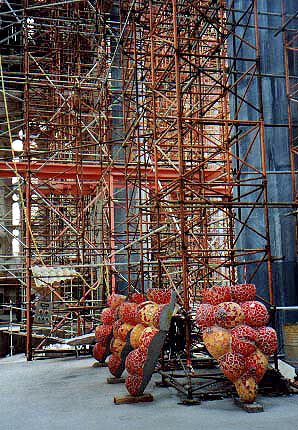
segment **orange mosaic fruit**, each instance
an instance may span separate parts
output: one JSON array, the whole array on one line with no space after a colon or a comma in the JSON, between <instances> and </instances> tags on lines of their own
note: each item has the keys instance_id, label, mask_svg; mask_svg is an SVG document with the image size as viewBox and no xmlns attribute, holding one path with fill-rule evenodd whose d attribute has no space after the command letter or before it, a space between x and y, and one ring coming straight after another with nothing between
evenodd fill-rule
<instances>
[{"instance_id":1,"label":"orange mosaic fruit","mask_svg":"<svg viewBox=\"0 0 298 430\"><path fill-rule=\"evenodd\" d=\"M116 318L115 317L115 311L114 309L106 308L102 311L100 318L103 324L108 325L112 325L114 322Z\"/></svg>"},{"instance_id":2,"label":"orange mosaic fruit","mask_svg":"<svg viewBox=\"0 0 298 430\"><path fill-rule=\"evenodd\" d=\"M153 321L155 313L157 312L159 307L157 303L148 302L143 305L138 306L137 318L138 322L139 322L147 326L149 326L153 325Z\"/></svg>"},{"instance_id":3,"label":"orange mosaic fruit","mask_svg":"<svg viewBox=\"0 0 298 430\"><path fill-rule=\"evenodd\" d=\"M134 326L130 324L125 323L121 325L118 330L117 335L118 338L124 341L126 341L127 335L132 329Z\"/></svg>"},{"instance_id":4,"label":"orange mosaic fruit","mask_svg":"<svg viewBox=\"0 0 298 430\"><path fill-rule=\"evenodd\" d=\"M122 324L123 324L121 320L119 319L117 320L113 323L113 335L116 339L118 336L118 331Z\"/></svg>"},{"instance_id":5,"label":"orange mosaic fruit","mask_svg":"<svg viewBox=\"0 0 298 430\"><path fill-rule=\"evenodd\" d=\"M118 375L118 371L119 367L121 364L121 360L119 356L114 354L111 354L108 361L108 367L110 372L113 376L117 376Z\"/></svg>"},{"instance_id":6,"label":"orange mosaic fruit","mask_svg":"<svg viewBox=\"0 0 298 430\"><path fill-rule=\"evenodd\" d=\"M268 359L258 348L255 352L245 359L245 365L246 373L251 376L255 378L256 382L259 383L265 374L268 367Z\"/></svg>"},{"instance_id":7,"label":"orange mosaic fruit","mask_svg":"<svg viewBox=\"0 0 298 430\"><path fill-rule=\"evenodd\" d=\"M237 392L241 400L245 402L246 403L252 403L255 401L257 393L257 384L254 378L250 376L244 375L238 379L234 384Z\"/></svg>"},{"instance_id":8,"label":"orange mosaic fruit","mask_svg":"<svg viewBox=\"0 0 298 430\"><path fill-rule=\"evenodd\" d=\"M125 345L125 342L118 338L113 338L110 345L110 349L111 353L119 356L120 358L123 349Z\"/></svg>"},{"instance_id":9,"label":"orange mosaic fruit","mask_svg":"<svg viewBox=\"0 0 298 430\"><path fill-rule=\"evenodd\" d=\"M238 379L244 374L245 370L245 360L243 356L239 354L235 353L228 352L223 356L219 359L219 363L222 370L224 374L227 378L233 382L234 382Z\"/></svg>"},{"instance_id":10,"label":"orange mosaic fruit","mask_svg":"<svg viewBox=\"0 0 298 430\"><path fill-rule=\"evenodd\" d=\"M139 347L139 343L140 337L146 328L147 327L141 324L137 324L132 330L130 333L130 342L131 346L135 349Z\"/></svg>"},{"instance_id":11,"label":"orange mosaic fruit","mask_svg":"<svg viewBox=\"0 0 298 430\"><path fill-rule=\"evenodd\" d=\"M220 327L214 326L215 327L207 328L203 333L203 340L206 347L209 353L216 359L218 359L231 350L231 337L229 331L225 329Z\"/></svg>"},{"instance_id":12,"label":"orange mosaic fruit","mask_svg":"<svg viewBox=\"0 0 298 430\"><path fill-rule=\"evenodd\" d=\"M256 293L256 288L254 284L236 284L238 285L233 285L231 286L232 300L238 303L241 303L246 301L250 301L254 300Z\"/></svg>"},{"instance_id":13,"label":"orange mosaic fruit","mask_svg":"<svg viewBox=\"0 0 298 430\"><path fill-rule=\"evenodd\" d=\"M234 302L224 302L217 305L215 311L215 319L217 324L225 328L232 328L243 323L244 319L244 314L241 309L240 305Z\"/></svg>"},{"instance_id":14,"label":"orange mosaic fruit","mask_svg":"<svg viewBox=\"0 0 298 430\"><path fill-rule=\"evenodd\" d=\"M277 350L278 344L277 336L276 332L273 328L269 327L259 327L257 331L258 336L257 339L257 345L260 350L266 355L270 356L271 355Z\"/></svg>"},{"instance_id":15,"label":"orange mosaic fruit","mask_svg":"<svg viewBox=\"0 0 298 430\"><path fill-rule=\"evenodd\" d=\"M245 323L250 326L255 327L259 327L263 326L267 324L269 320L269 315L267 310L265 306L261 302L255 301L248 301L241 304L241 307L245 317Z\"/></svg>"},{"instance_id":16,"label":"orange mosaic fruit","mask_svg":"<svg viewBox=\"0 0 298 430\"><path fill-rule=\"evenodd\" d=\"M202 293L202 303L207 304L217 305L223 302L230 302L232 299L230 286L218 286L216 285L212 287L204 289Z\"/></svg>"}]
</instances>

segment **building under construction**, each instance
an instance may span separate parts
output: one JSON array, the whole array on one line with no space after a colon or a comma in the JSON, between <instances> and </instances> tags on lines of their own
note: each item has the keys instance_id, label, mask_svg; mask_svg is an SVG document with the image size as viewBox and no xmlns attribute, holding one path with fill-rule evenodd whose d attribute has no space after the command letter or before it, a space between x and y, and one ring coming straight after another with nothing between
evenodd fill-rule
<instances>
[{"instance_id":1,"label":"building under construction","mask_svg":"<svg viewBox=\"0 0 298 430\"><path fill-rule=\"evenodd\" d=\"M190 316L201 302L203 292L216 285L256 284L258 299L267 306L279 336L278 354L284 355L286 327L296 328L298 304L297 236L298 86L298 8L296 0L106 0L6 1L0 3L1 46L0 67L0 184L0 321L24 339L27 361L51 344L92 332L98 324L101 311L111 293L127 295L155 289L176 291L183 316ZM192 336L190 327L186 331L186 350ZM17 348L12 340L10 352Z\"/></svg>"}]
</instances>

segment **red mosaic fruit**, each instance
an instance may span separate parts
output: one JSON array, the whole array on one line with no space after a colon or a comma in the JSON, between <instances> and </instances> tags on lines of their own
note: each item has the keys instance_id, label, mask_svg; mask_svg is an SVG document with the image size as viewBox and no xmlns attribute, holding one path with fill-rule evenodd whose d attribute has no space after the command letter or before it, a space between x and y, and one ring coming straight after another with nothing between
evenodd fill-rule
<instances>
[{"instance_id":1,"label":"red mosaic fruit","mask_svg":"<svg viewBox=\"0 0 298 430\"><path fill-rule=\"evenodd\" d=\"M246 375L244 375L238 379L235 383L235 387L238 394L241 400L246 403L252 403L255 401L257 393L257 384L254 378L250 376Z\"/></svg>"},{"instance_id":2,"label":"red mosaic fruit","mask_svg":"<svg viewBox=\"0 0 298 430\"><path fill-rule=\"evenodd\" d=\"M217 285L213 286L214 287L204 289L202 293L202 303L207 304L217 305L223 302L230 302L232 299L230 286L215 286Z\"/></svg>"},{"instance_id":3,"label":"red mosaic fruit","mask_svg":"<svg viewBox=\"0 0 298 430\"><path fill-rule=\"evenodd\" d=\"M108 360L108 367L110 372L113 376L117 376L118 374L118 370L121 364L121 360L119 356L114 354L111 354Z\"/></svg>"},{"instance_id":4,"label":"red mosaic fruit","mask_svg":"<svg viewBox=\"0 0 298 430\"><path fill-rule=\"evenodd\" d=\"M247 325L243 324L232 329L231 332L232 337L234 336L239 338L249 340L255 342L257 341L258 335L258 331L253 328Z\"/></svg>"},{"instance_id":5,"label":"red mosaic fruit","mask_svg":"<svg viewBox=\"0 0 298 430\"><path fill-rule=\"evenodd\" d=\"M155 314L158 310L159 307L157 303L148 302L147 303L143 305L139 305L137 315L137 320L143 324L147 326L149 326L153 325L153 319Z\"/></svg>"},{"instance_id":6,"label":"red mosaic fruit","mask_svg":"<svg viewBox=\"0 0 298 430\"><path fill-rule=\"evenodd\" d=\"M127 390L131 396L137 396L141 394L140 389L140 387L142 383L142 376L134 375L128 375L128 377L126 379L125 383Z\"/></svg>"},{"instance_id":7,"label":"red mosaic fruit","mask_svg":"<svg viewBox=\"0 0 298 430\"><path fill-rule=\"evenodd\" d=\"M125 302L120 305L119 310L119 318L124 322L122 323L126 323L134 325L137 323L137 304L135 303Z\"/></svg>"},{"instance_id":8,"label":"red mosaic fruit","mask_svg":"<svg viewBox=\"0 0 298 430\"><path fill-rule=\"evenodd\" d=\"M263 377L267 369L268 365L268 359L258 348L255 352L245 359L245 365L246 373L249 375L254 377L257 383L259 383Z\"/></svg>"},{"instance_id":9,"label":"red mosaic fruit","mask_svg":"<svg viewBox=\"0 0 298 430\"><path fill-rule=\"evenodd\" d=\"M170 302L171 298L171 290L167 289L154 289L152 288L147 290L147 294L148 300L149 300L157 304L167 304Z\"/></svg>"},{"instance_id":10,"label":"red mosaic fruit","mask_svg":"<svg viewBox=\"0 0 298 430\"><path fill-rule=\"evenodd\" d=\"M245 325L241 325L236 327L231 330L232 341L231 344L233 352L238 353L246 357L253 353L256 349L257 331L250 327Z\"/></svg>"},{"instance_id":11,"label":"red mosaic fruit","mask_svg":"<svg viewBox=\"0 0 298 430\"><path fill-rule=\"evenodd\" d=\"M111 353L119 356L120 358L123 349L125 345L125 342L118 338L113 338L110 345L110 349Z\"/></svg>"},{"instance_id":12,"label":"red mosaic fruit","mask_svg":"<svg viewBox=\"0 0 298 430\"><path fill-rule=\"evenodd\" d=\"M119 319L117 320L113 323L113 335L116 339L118 336L118 331L122 324L123 324L121 320Z\"/></svg>"},{"instance_id":13,"label":"red mosaic fruit","mask_svg":"<svg viewBox=\"0 0 298 430\"><path fill-rule=\"evenodd\" d=\"M232 337L232 338L231 344L232 352L240 354L246 357L250 355L256 350L256 346L254 342L247 340L240 339L236 337Z\"/></svg>"},{"instance_id":14,"label":"red mosaic fruit","mask_svg":"<svg viewBox=\"0 0 298 430\"><path fill-rule=\"evenodd\" d=\"M240 306L240 305L234 302L223 302L216 306L215 311L215 319L217 324L225 328L232 328L243 323L244 319L244 315Z\"/></svg>"},{"instance_id":15,"label":"red mosaic fruit","mask_svg":"<svg viewBox=\"0 0 298 430\"><path fill-rule=\"evenodd\" d=\"M115 310L108 308L104 308L102 312L100 318L103 324L107 325L111 325L114 323L115 319Z\"/></svg>"},{"instance_id":16,"label":"red mosaic fruit","mask_svg":"<svg viewBox=\"0 0 298 430\"><path fill-rule=\"evenodd\" d=\"M260 327L257 331L258 334L257 343L258 348L266 355L270 356L271 355L277 350L278 344L277 336L276 332L273 328L269 327Z\"/></svg>"},{"instance_id":17,"label":"red mosaic fruit","mask_svg":"<svg viewBox=\"0 0 298 430\"><path fill-rule=\"evenodd\" d=\"M131 346L135 349L139 347L139 341L142 334L146 328L147 327L141 324L137 324L132 330L130 333L130 342Z\"/></svg>"},{"instance_id":18,"label":"red mosaic fruit","mask_svg":"<svg viewBox=\"0 0 298 430\"><path fill-rule=\"evenodd\" d=\"M268 312L266 308L261 302L255 301L248 301L241 304L241 307L245 317L245 323L253 327L259 327L263 326L267 324L269 320L269 316Z\"/></svg>"},{"instance_id":19,"label":"red mosaic fruit","mask_svg":"<svg viewBox=\"0 0 298 430\"><path fill-rule=\"evenodd\" d=\"M139 340L139 348L144 351L147 351L150 344L155 335L159 332L155 329L150 327L147 327L142 333Z\"/></svg>"},{"instance_id":20,"label":"red mosaic fruit","mask_svg":"<svg viewBox=\"0 0 298 430\"><path fill-rule=\"evenodd\" d=\"M133 293L129 298L130 302L137 303L135 304L140 304L146 301L147 301L147 299L145 295L141 293Z\"/></svg>"},{"instance_id":21,"label":"red mosaic fruit","mask_svg":"<svg viewBox=\"0 0 298 430\"><path fill-rule=\"evenodd\" d=\"M232 300L238 303L241 303L246 301L250 301L254 300L256 293L256 288L254 284L236 284L238 285L233 285L231 286Z\"/></svg>"},{"instance_id":22,"label":"red mosaic fruit","mask_svg":"<svg viewBox=\"0 0 298 430\"><path fill-rule=\"evenodd\" d=\"M132 375L137 375L141 376L143 373L143 369L147 356L145 352L139 348L137 348L129 353L126 358L125 365L125 367L128 373Z\"/></svg>"},{"instance_id":23,"label":"red mosaic fruit","mask_svg":"<svg viewBox=\"0 0 298 430\"><path fill-rule=\"evenodd\" d=\"M107 299L107 303L108 305L111 309L115 309L119 306L127 299L125 295L123 295L112 293L114 294L109 295Z\"/></svg>"},{"instance_id":24,"label":"red mosaic fruit","mask_svg":"<svg viewBox=\"0 0 298 430\"><path fill-rule=\"evenodd\" d=\"M130 324L124 323L119 328L117 332L117 337L122 340L125 341L126 341L127 335L133 328L134 326Z\"/></svg>"},{"instance_id":25,"label":"red mosaic fruit","mask_svg":"<svg viewBox=\"0 0 298 430\"><path fill-rule=\"evenodd\" d=\"M158 308L155 313L153 317L152 323L153 327L154 327L159 330L160 328L160 317L163 310L167 305L165 304L163 305L159 305ZM170 319L171 317L173 315L170 315Z\"/></svg>"},{"instance_id":26,"label":"red mosaic fruit","mask_svg":"<svg viewBox=\"0 0 298 430\"><path fill-rule=\"evenodd\" d=\"M231 337L229 331L225 329L220 327L215 326L206 329L203 333L203 340L206 347L209 353L216 359L218 359L231 350L230 344L231 342Z\"/></svg>"},{"instance_id":27,"label":"red mosaic fruit","mask_svg":"<svg viewBox=\"0 0 298 430\"><path fill-rule=\"evenodd\" d=\"M93 356L97 361L101 362L103 359L106 351L106 347L101 345L102 344L96 343L93 349Z\"/></svg>"},{"instance_id":28,"label":"red mosaic fruit","mask_svg":"<svg viewBox=\"0 0 298 430\"><path fill-rule=\"evenodd\" d=\"M95 330L95 341L99 343L104 346L106 344L108 336L111 334L113 326L111 325L99 325L101 326L97 326Z\"/></svg>"},{"instance_id":29,"label":"red mosaic fruit","mask_svg":"<svg viewBox=\"0 0 298 430\"><path fill-rule=\"evenodd\" d=\"M222 370L224 374L227 378L233 382L234 382L238 379L244 374L245 370L245 361L244 357L239 354L229 352L220 358L219 363Z\"/></svg>"},{"instance_id":30,"label":"red mosaic fruit","mask_svg":"<svg viewBox=\"0 0 298 430\"><path fill-rule=\"evenodd\" d=\"M198 325L201 329L202 330L209 327L213 326L216 324L215 319L215 308L213 305L209 304L201 304L197 306L196 317L196 321Z\"/></svg>"}]
</instances>

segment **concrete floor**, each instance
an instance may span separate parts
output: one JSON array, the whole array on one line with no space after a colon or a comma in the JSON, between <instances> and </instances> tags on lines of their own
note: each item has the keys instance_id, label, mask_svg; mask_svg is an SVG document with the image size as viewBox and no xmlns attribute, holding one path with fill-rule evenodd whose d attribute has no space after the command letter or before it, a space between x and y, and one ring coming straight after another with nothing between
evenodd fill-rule
<instances>
[{"instance_id":1,"label":"concrete floor","mask_svg":"<svg viewBox=\"0 0 298 430\"><path fill-rule=\"evenodd\" d=\"M179 399L173 389L157 388L151 383L147 390L153 394L155 399L153 403L129 405L113 405L113 396L127 393L123 385L106 385L106 379L109 374L107 368L92 368L92 358L39 360L28 363L22 358L0 359L0 430L7 430L115 430L182 430L186 429L191 430L234 430L258 429L283 430L298 430L298 395L294 396L273 398L259 398L265 409L265 413L250 414L236 407L230 399L205 402L198 406L185 406L177 405Z\"/></svg>"}]
</instances>

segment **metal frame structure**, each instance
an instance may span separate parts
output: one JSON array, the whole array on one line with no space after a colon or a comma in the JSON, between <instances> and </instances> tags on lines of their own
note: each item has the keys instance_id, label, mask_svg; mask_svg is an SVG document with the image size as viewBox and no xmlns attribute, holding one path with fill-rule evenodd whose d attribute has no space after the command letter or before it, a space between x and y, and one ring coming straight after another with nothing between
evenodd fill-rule
<instances>
[{"instance_id":1,"label":"metal frame structure","mask_svg":"<svg viewBox=\"0 0 298 430\"><path fill-rule=\"evenodd\" d=\"M19 192L24 221L21 254L25 257L21 280L26 286L27 357L31 360L33 266L75 268L78 274L75 280L49 286L56 316L49 335L64 327L69 329L68 334L81 333L85 320L99 307L108 291L145 291L148 287L176 289L187 322L200 298L202 289L218 283L253 282L259 270L264 271L268 294L264 299L273 304L272 258L270 245L269 208L281 203L268 202L265 136L261 81L258 12L257 0L248 0L245 9L237 9L233 0L149 0L32 2L26 0L9 6L0 13L9 31L7 42L16 41L15 51L22 60L22 68L16 72L2 71L3 93L8 99L16 95L9 92L10 85L17 85L24 118L2 132L9 144L0 163L0 178L17 178L15 186ZM9 146L22 132L24 151L18 155ZM187 324L187 368L191 370L191 327Z\"/></svg>"}]
</instances>

